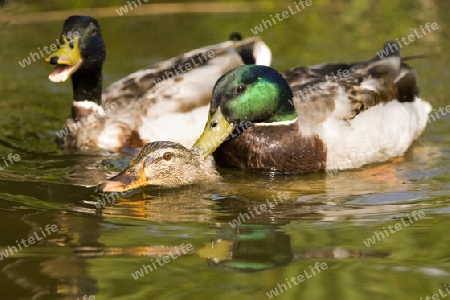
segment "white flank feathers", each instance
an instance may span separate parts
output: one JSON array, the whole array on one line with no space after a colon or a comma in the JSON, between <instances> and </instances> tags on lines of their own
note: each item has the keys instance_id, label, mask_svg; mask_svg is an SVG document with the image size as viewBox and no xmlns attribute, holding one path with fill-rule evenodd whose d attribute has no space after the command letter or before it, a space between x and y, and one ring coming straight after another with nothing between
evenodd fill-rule
<instances>
[{"instance_id":1,"label":"white flank feathers","mask_svg":"<svg viewBox=\"0 0 450 300\"><path fill-rule=\"evenodd\" d=\"M427 102L417 97L413 102L405 102L401 103L396 100L385 104L383 103L369 109L348 122L336 118L330 117L324 122L318 125L316 131L326 146L327 150L327 170L338 170L361 167L366 164L383 161L396 156L402 156L410 146L415 139L418 138L426 126L428 115L431 111L431 105Z\"/></svg>"}]
</instances>

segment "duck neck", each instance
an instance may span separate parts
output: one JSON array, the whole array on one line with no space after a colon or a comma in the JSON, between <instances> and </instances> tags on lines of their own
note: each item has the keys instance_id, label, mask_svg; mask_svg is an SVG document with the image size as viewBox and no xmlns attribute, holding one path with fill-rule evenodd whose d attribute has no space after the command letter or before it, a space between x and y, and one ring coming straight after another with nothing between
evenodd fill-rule
<instances>
[{"instance_id":1,"label":"duck neck","mask_svg":"<svg viewBox=\"0 0 450 300\"><path fill-rule=\"evenodd\" d=\"M74 101L91 101L97 104L97 105L101 105L102 87L102 69L98 70L79 70L72 75L73 95Z\"/></svg>"}]
</instances>

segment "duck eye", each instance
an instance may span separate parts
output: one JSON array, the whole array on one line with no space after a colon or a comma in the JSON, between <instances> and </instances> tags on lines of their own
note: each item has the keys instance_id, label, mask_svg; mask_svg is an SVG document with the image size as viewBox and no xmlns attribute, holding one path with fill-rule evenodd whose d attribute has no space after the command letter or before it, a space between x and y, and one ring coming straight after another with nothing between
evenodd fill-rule
<instances>
[{"instance_id":1,"label":"duck eye","mask_svg":"<svg viewBox=\"0 0 450 300\"><path fill-rule=\"evenodd\" d=\"M210 126L213 128L217 126L217 121L212 121L214 122L211 122Z\"/></svg>"},{"instance_id":2,"label":"duck eye","mask_svg":"<svg viewBox=\"0 0 450 300\"><path fill-rule=\"evenodd\" d=\"M90 36L95 36L97 33L97 28L92 28L90 34L92 35Z\"/></svg>"},{"instance_id":3,"label":"duck eye","mask_svg":"<svg viewBox=\"0 0 450 300\"><path fill-rule=\"evenodd\" d=\"M172 158L173 154L170 152L165 152L163 155L163 159L168 161L169 160Z\"/></svg>"},{"instance_id":4,"label":"duck eye","mask_svg":"<svg viewBox=\"0 0 450 300\"><path fill-rule=\"evenodd\" d=\"M235 94L241 94L246 90L246 86L243 84L239 84L236 88L235 90Z\"/></svg>"}]
</instances>

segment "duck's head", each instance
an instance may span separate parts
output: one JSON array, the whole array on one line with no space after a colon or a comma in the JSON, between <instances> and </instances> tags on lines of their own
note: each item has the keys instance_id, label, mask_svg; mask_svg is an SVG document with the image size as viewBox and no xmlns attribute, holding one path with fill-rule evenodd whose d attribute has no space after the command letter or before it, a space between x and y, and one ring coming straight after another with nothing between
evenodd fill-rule
<instances>
[{"instance_id":1,"label":"duck's head","mask_svg":"<svg viewBox=\"0 0 450 300\"><path fill-rule=\"evenodd\" d=\"M98 22L94 18L87 16L72 16L65 20L60 41L60 48L48 56L45 61L57 66L49 76L49 79L54 82L64 82L70 77L72 78L73 92L73 99L75 103L85 101L92 102L98 105L101 103L102 87L102 66L106 56L105 45L101 36L100 28ZM73 105L72 117L77 120L88 115L79 105Z\"/></svg>"},{"instance_id":2,"label":"duck's head","mask_svg":"<svg viewBox=\"0 0 450 300\"><path fill-rule=\"evenodd\" d=\"M60 48L48 56L45 60L48 64L57 65L53 72L49 75L49 79L54 82L64 82L74 73L78 70L86 70L97 71L102 69L102 65L106 57L105 45L101 35L100 27L96 19L88 16L71 16L65 20L60 40Z\"/></svg>"},{"instance_id":3,"label":"duck's head","mask_svg":"<svg viewBox=\"0 0 450 300\"><path fill-rule=\"evenodd\" d=\"M281 74L269 67L258 65L243 65L228 72L218 79L213 90L211 103L208 120L202 134L196 142L193 148L198 149L203 156L208 156L228 137L237 126L243 122L260 123L271 123L292 120L298 117L294 107L292 92L288 84Z\"/></svg>"},{"instance_id":4,"label":"duck's head","mask_svg":"<svg viewBox=\"0 0 450 300\"><path fill-rule=\"evenodd\" d=\"M117 175L109 179L97 187L100 192L122 192L133 189L150 185L169 187L173 187L197 183L206 181L217 180L219 176L211 162L204 159L197 151L188 149L178 143L166 141L158 141L147 144L135 158L130 163L128 167Z\"/></svg>"}]
</instances>

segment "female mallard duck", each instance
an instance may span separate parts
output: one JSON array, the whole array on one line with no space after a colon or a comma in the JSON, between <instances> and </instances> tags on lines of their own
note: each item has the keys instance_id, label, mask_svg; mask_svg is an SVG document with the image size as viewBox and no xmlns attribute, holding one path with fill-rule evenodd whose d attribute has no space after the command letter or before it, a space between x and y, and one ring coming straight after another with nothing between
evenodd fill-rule
<instances>
[{"instance_id":1,"label":"female mallard duck","mask_svg":"<svg viewBox=\"0 0 450 300\"><path fill-rule=\"evenodd\" d=\"M54 82L62 82L72 77L73 93L72 113L66 122L66 127L57 134L63 146L83 149L95 147L113 149L129 146L140 146L152 140L173 140L191 146L205 123L212 89L217 79L226 72L244 63L270 64L271 56L270 50L259 38L239 39L197 49L138 71L112 84L102 94L102 66L106 56L105 46L97 20L87 16L71 16L64 23L61 48L48 56L45 61L57 66L48 78ZM174 122L186 125L181 127L173 126Z\"/></svg>"},{"instance_id":2,"label":"female mallard duck","mask_svg":"<svg viewBox=\"0 0 450 300\"><path fill-rule=\"evenodd\" d=\"M196 150L190 150L178 143L166 141L157 141L145 145L137 156L133 159L125 170L98 186L99 191L104 192L121 192L140 187L150 185L173 187L209 181L218 180L220 177L215 169L211 159L205 158Z\"/></svg>"},{"instance_id":3,"label":"female mallard duck","mask_svg":"<svg viewBox=\"0 0 450 300\"><path fill-rule=\"evenodd\" d=\"M403 62L397 50L386 58L351 64L328 64L290 70L282 75L270 67L253 65L240 66L226 73L219 79L214 87L208 119L203 133L190 151L206 157L213 152L213 156L218 166L239 168L252 171L297 174L326 170L340 170L360 167L366 164L384 161L393 157L402 155L425 128L431 105L417 96L417 79L414 71ZM160 176L146 169L155 160L142 152L120 176L111 178L99 191L123 191L147 185L152 176ZM172 168L170 172L183 176L182 171ZM395 43L386 43L386 48ZM158 184L165 185L164 180Z\"/></svg>"}]
</instances>

